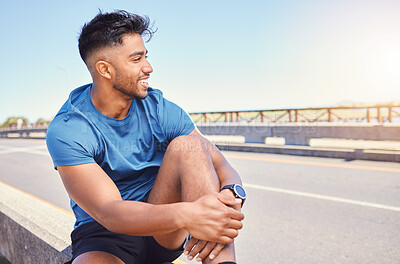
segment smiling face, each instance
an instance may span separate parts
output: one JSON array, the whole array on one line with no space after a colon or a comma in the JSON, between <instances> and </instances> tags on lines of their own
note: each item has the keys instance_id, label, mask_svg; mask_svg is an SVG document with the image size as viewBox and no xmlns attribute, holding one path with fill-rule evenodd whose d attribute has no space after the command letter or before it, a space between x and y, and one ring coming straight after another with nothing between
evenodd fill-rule
<instances>
[{"instance_id":1,"label":"smiling face","mask_svg":"<svg viewBox=\"0 0 400 264\"><path fill-rule=\"evenodd\" d=\"M132 99L135 98L144 99L147 95L147 90L149 86L148 81L149 75L153 70L147 59L147 51L140 35L136 34L130 34L123 37L123 44L110 48L109 61L113 69L113 72L111 80L113 89Z\"/></svg>"}]
</instances>

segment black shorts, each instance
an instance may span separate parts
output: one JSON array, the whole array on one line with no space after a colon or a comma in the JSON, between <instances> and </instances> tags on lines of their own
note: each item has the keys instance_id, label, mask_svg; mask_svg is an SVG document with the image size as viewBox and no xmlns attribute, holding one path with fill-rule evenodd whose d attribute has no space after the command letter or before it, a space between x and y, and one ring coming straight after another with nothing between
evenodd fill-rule
<instances>
[{"instance_id":1,"label":"black shorts","mask_svg":"<svg viewBox=\"0 0 400 264\"><path fill-rule=\"evenodd\" d=\"M166 262L171 262L179 257L183 251L183 246L176 250L168 250L157 243L153 237L149 236L133 236L115 233L109 231L97 222L89 222L78 227L71 233L72 245L72 259L69 263L81 254L91 251L103 251L114 255L127 264L160 264Z\"/></svg>"}]
</instances>

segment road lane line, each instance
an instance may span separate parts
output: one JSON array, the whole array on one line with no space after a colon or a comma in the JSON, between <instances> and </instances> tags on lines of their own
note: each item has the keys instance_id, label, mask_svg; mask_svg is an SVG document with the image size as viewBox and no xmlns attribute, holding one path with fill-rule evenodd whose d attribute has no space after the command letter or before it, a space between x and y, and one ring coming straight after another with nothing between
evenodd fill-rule
<instances>
[{"instance_id":1,"label":"road lane line","mask_svg":"<svg viewBox=\"0 0 400 264\"><path fill-rule=\"evenodd\" d=\"M46 152L32 150L26 149L10 149L8 150L0 150L0 154L19 153L17 152L28 153L35 154L44 155L48 156L49 154Z\"/></svg>"},{"instance_id":2,"label":"road lane line","mask_svg":"<svg viewBox=\"0 0 400 264\"><path fill-rule=\"evenodd\" d=\"M47 149L46 145L38 145L27 147L18 147L6 145L0 145L0 148L9 149L17 149L21 148L36 149Z\"/></svg>"},{"instance_id":3,"label":"road lane line","mask_svg":"<svg viewBox=\"0 0 400 264\"><path fill-rule=\"evenodd\" d=\"M171 263L180 264L185 264L187 263L181 260L178 259L174 261Z\"/></svg>"},{"instance_id":4,"label":"road lane line","mask_svg":"<svg viewBox=\"0 0 400 264\"><path fill-rule=\"evenodd\" d=\"M265 161L279 163L295 164L304 165L320 166L329 167L348 168L352 169L371 170L375 171L396 172L400 172L400 169L394 168L390 168L371 166L354 165L350 164L336 164L324 162L303 161L297 160L282 159L274 158L256 157L252 157L233 155L226 154L225 157L229 159L250 160L261 161Z\"/></svg>"},{"instance_id":5,"label":"road lane line","mask_svg":"<svg viewBox=\"0 0 400 264\"><path fill-rule=\"evenodd\" d=\"M18 152L22 152L34 154L44 155L48 156L49 155L47 151L43 152L44 151L40 151L40 149L45 149L46 147L41 145L37 146L27 147L12 147L8 146L0 145L0 154L5 154Z\"/></svg>"},{"instance_id":6,"label":"road lane line","mask_svg":"<svg viewBox=\"0 0 400 264\"><path fill-rule=\"evenodd\" d=\"M367 202L348 199L341 198L337 197L321 195L317 194L310 193L291 190L271 187L263 186L254 184L244 183L244 187L275 192L293 195L311 198L331 201L344 203L356 205L376 208L400 212L400 207L391 206L387 205L380 204Z\"/></svg>"}]
</instances>

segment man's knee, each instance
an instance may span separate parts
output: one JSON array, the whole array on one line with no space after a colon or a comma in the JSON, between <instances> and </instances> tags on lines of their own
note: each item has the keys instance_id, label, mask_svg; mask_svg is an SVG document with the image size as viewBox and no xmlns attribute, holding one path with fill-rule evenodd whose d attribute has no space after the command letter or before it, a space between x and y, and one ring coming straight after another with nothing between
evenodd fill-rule
<instances>
[{"instance_id":1,"label":"man's knee","mask_svg":"<svg viewBox=\"0 0 400 264\"><path fill-rule=\"evenodd\" d=\"M179 154L183 154L183 153L187 154L191 153L194 154L202 152L207 151L207 145L205 141L205 140L198 136L184 135L186 136L180 136L171 141L167 149L168 152L173 152Z\"/></svg>"},{"instance_id":2,"label":"man's knee","mask_svg":"<svg viewBox=\"0 0 400 264\"><path fill-rule=\"evenodd\" d=\"M100 251L89 251L78 256L73 262L73 264L78 264L83 263L88 264L92 263L97 264L121 264L125 263L122 260L115 256L109 253Z\"/></svg>"}]
</instances>

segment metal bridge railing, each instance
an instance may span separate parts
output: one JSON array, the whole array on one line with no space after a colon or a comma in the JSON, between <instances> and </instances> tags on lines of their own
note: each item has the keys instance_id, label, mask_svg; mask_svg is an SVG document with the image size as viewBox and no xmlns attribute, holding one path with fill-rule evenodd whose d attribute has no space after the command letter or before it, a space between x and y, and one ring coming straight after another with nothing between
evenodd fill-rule
<instances>
[{"instance_id":1,"label":"metal bridge railing","mask_svg":"<svg viewBox=\"0 0 400 264\"><path fill-rule=\"evenodd\" d=\"M195 123L245 123L283 123L281 124L290 123L347 123L400 123L400 105L378 105L376 106L344 107L310 108L286 109L254 110L247 111L205 112L201 112L189 113ZM17 128L16 124L0 127L0 131L7 131L11 130L47 128L48 123L39 123L37 124L23 124L21 128Z\"/></svg>"},{"instance_id":2,"label":"metal bridge railing","mask_svg":"<svg viewBox=\"0 0 400 264\"><path fill-rule=\"evenodd\" d=\"M202 112L190 113L193 120L197 123L269 123L314 123L318 122L335 123L343 123L347 122L362 123L400 123L400 105L380 105L376 106L350 107L311 108L264 110L218 112Z\"/></svg>"}]
</instances>

